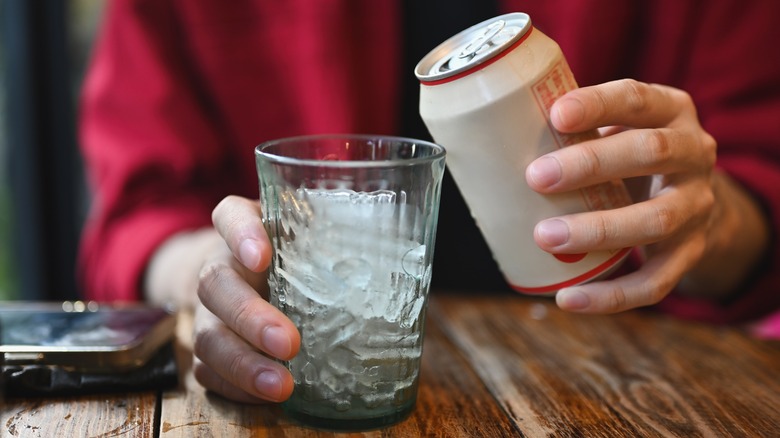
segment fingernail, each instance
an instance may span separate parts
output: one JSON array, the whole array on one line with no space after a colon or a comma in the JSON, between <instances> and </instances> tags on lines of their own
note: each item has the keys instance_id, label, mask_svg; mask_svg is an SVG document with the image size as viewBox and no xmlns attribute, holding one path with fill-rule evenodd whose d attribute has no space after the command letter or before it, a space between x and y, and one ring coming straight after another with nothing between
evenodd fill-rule
<instances>
[{"instance_id":1,"label":"fingernail","mask_svg":"<svg viewBox=\"0 0 780 438\"><path fill-rule=\"evenodd\" d=\"M257 268L260 263L261 256L258 247L258 242L251 239L244 239L239 246L239 256L241 263L245 265L248 268L253 270Z\"/></svg>"},{"instance_id":2,"label":"fingernail","mask_svg":"<svg viewBox=\"0 0 780 438\"><path fill-rule=\"evenodd\" d=\"M589 297L585 294L576 289L574 290L562 290L557 294L556 301L559 307L565 310L581 310L587 308L590 304Z\"/></svg>"},{"instance_id":3,"label":"fingernail","mask_svg":"<svg viewBox=\"0 0 780 438\"><path fill-rule=\"evenodd\" d=\"M268 370L260 373L256 378L255 385L256 390L258 391L266 397L274 401L278 401L281 397L282 387L282 382L281 378L277 372Z\"/></svg>"},{"instance_id":4,"label":"fingernail","mask_svg":"<svg viewBox=\"0 0 780 438\"><path fill-rule=\"evenodd\" d=\"M536 232L540 239L550 246L559 246L567 242L569 238L569 229L567 224L563 221L559 219L552 219L548 220L545 220L539 223L536 228Z\"/></svg>"},{"instance_id":5,"label":"fingernail","mask_svg":"<svg viewBox=\"0 0 780 438\"><path fill-rule=\"evenodd\" d=\"M291 340L288 334L281 327L275 326L271 326L264 329L262 338L265 351L277 358L281 359L285 359L289 358L292 349L291 344Z\"/></svg>"},{"instance_id":6,"label":"fingernail","mask_svg":"<svg viewBox=\"0 0 780 438\"><path fill-rule=\"evenodd\" d=\"M535 184L542 187L549 187L559 182L562 174L560 163L553 157L546 156L538 159L531 163L529 170L529 175Z\"/></svg>"}]
</instances>

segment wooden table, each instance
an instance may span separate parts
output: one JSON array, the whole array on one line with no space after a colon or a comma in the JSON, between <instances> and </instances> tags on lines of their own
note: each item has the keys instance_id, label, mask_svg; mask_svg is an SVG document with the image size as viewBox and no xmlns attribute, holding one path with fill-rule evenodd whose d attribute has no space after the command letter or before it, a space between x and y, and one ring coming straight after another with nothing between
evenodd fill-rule
<instances>
[{"instance_id":1,"label":"wooden table","mask_svg":"<svg viewBox=\"0 0 780 438\"><path fill-rule=\"evenodd\" d=\"M675 436L686 437L759 437L780 436L780 342L755 340L736 329L688 323L650 312L638 311L608 316L578 316L559 311L551 301L506 294L483 296L434 293L429 309L418 403L413 415L395 427L351 436L414 437L500 437L504 436L607 437ZM298 427L286 419L277 406L251 406L230 402L204 391L191 377L186 318L180 326L182 343L179 349L179 364L183 374L181 388L161 393L150 392L51 399L5 399L0 410L0 435L22 437L205 437L212 436L325 437L342 435Z\"/></svg>"}]
</instances>

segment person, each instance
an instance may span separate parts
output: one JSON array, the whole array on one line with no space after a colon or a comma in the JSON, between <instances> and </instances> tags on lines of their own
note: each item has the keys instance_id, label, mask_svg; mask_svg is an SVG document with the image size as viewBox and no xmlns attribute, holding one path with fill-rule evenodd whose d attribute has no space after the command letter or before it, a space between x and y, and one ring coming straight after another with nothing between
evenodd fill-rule
<instances>
[{"instance_id":1,"label":"person","mask_svg":"<svg viewBox=\"0 0 780 438\"><path fill-rule=\"evenodd\" d=\"M780 225L780 57L778 52L780 3L772 1L671 2L545 1L528 0L417 2L339 0L330 2L122 0L109 3L84 85L81 106L81 140L94 200L82 241L80 271L87 297L98 300L146 300L195 309L194 374L202 385L231 399L249 402L285 400L293 390L290 376L277 360L294 357L301 339L293 324L263 299L272 247L261 225L253 147L266 139L313 133L356 132L427 137L416 108L417 86L412 67L428 50L464 28L502 12L528 12L535 26L559 43L581 87L558 100L550 111L554 127L565 133L601 128L603 138L554 151L528 165L525 181L540 193L557 193L616 178L626 179L636 202L625 208L545 219L535 229L536 243L547 252L570 253L627 247L639 247L631 267L608 279L562 289L555 298L560 308L576 313L608 313L649 306L682 317L718 324L760 324L764 334L780 336L776 315L780 306L780 249L775 234ZM443 187L432 289L508 290L451 179Z\"/></svg>"}]
</instances>

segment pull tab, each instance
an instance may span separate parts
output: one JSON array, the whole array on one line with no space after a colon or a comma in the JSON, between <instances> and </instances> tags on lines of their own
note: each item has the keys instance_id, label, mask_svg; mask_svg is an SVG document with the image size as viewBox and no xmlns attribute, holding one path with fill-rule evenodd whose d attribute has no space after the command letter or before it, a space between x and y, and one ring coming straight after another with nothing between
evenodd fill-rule
<instances>
[{"instance_id":1,"label":"pull tab","mask_svg":"<svg viewBox=\"0 0 780 438\"><path fill-rule=\"evenodd\" d=\"M464 48L462 50L458 56L459 59L472 58L485 46L490 44L492 39L505 28L506 22L503 20L498 20L488 25L483 34L479 36L472 41Z\"/></svg>"}]
</instances>

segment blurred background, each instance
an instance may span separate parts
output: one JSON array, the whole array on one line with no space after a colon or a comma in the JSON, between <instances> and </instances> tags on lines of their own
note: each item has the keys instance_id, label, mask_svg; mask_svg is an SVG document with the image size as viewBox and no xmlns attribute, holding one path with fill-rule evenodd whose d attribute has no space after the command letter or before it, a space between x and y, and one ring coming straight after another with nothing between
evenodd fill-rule
<instances>
[{"instance_id":1,"label":"blurred background","mask_svg":"<svg viewBox=\"0 0 780 438\"><path fill-rule=\"evenodd\" d=\"M76 137L76 118L79 90L105 0L0 0L0 299L45 299L54 300L78 298L75 273L78 238L86 213L88 202Z\"/></svg>"}]
</instances>

